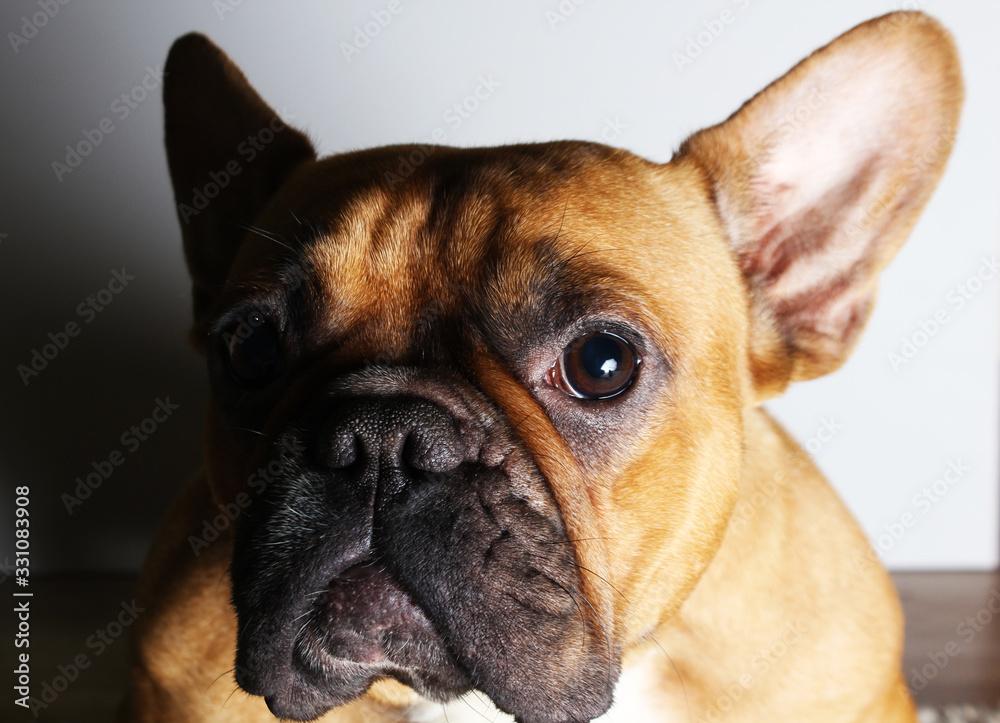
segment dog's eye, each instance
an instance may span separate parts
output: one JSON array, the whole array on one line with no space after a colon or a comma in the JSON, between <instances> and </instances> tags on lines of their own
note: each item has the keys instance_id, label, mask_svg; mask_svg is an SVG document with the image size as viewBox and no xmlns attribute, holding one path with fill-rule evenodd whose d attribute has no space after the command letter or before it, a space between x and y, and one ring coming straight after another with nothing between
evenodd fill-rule
<instances>
[{"instance_id":1,"label":"dog's eye","mask_svg":"<svg viewBox=\"0 0 1000 723\"><path fill-rule=\"evenodd\" d=\"M641 360L630 343L617 335L607 332L598 332L579 337L566 347L556 364L549 372L553 386L574 397L585 399L604 399L616 396L629 387L634 379Z\"/></svg>"},{"instance_id":2,"label":"dog's eye","mask_svg":"<svg viewBox=\"0 0 1000 723\"><path fill-rule=\"evenodd\" d=\"M234 377L241 383L248 386L262 384L269 379L276 369L279 357L280 347L278 334L259 312L254 311L237 320L222 336L229 368Z\"/></svg>"}]
</instances>

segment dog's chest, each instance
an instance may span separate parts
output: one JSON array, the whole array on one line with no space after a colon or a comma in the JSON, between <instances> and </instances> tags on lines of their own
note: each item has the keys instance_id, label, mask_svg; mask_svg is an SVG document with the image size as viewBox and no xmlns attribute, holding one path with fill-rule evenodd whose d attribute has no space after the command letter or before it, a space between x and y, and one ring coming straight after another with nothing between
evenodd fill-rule
<instances>
[{"instance_id":1,"label":"dog's chest","mask_svg":"<svg viewBox=\"0 0 1000 723\"><path fill-rule=\"evenodd\" d=\"M612 708L592 723L635 723L639 721L665 721L666 712L654 705L648 693L653 683L650 679L649 666L638 665L630 668L621 675L615 690L615 702ZM493 723L516 723L513 717L498 710L484 694L475 691L445 705L428 703L411 709L408 714L408 723L482 723L487 720ZM539 705L544 705L544 701L539 701Z\"/></svg>"}]
</instances>

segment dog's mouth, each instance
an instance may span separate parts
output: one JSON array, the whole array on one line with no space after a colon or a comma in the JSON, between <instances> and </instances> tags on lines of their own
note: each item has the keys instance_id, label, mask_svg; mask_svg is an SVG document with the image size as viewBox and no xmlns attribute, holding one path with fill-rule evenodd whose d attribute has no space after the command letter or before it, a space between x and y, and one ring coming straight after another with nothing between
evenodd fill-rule
<instances>
[{"instance_id":1,"label":"dog's mouth","mask_svg":"<svg viewBox=\"0 0 1000 723\"><path fill-rule=\"evenodd\" d=\"M270 710L277 717L301 720L316 717L328 708L345 703L362 694L377 680L389 678L399 681L431 700L446 701L469 690L472 684L458 666L428 616L377 562L367 561L353 565L332 579L303 615L297 637L291 642L293 675L286 677L285 685L248 691L263 695ZM254 686L253 678L244 676L241 687Z\"/></svg>"},{"instance_id":2,"label":"dog's mouth","mask_svg":"<svg viewBox=\"0 0 1000 723\"><path fill-rule=\"evenodd\" d=\"M284 472L251 507L238 527L231 570L238 629L236 679L244 691L264 697L273 714L284 719L309 720L361 696L378 680L394 678L430 701L445 701L475 688L483 692L501 709L528 723L591 720L608 709L620 662L617 649L583 593L581 573L551 490L510 430L482 404L454 399L425 380L420 395L382 394L344 398L324 417L310 454L309 433L295 430L305 443L286 447L307 450L282 461Z\"/></svg>"},{"instance_id":3,"label":"dog's mouth","mask_svg":"<svg viewBox=\"0 0 1000 723\"><path fill-rule=\"evenodd\" d=\"M430 669L451 663L430 620L397 583L374 561L354 565L333 579L315 604L315 641L330 658L390 670L395 666ZM436 654L435 648L441 648L441 652Z\"/></svg>"},{"instance_id":4,"label":"dog's mouth","mask_svg":"<svg viewBox=\"0 0 1000 723\"><path fill-rule=\"evenodd\" d=\"M544 517L513 512L524 504L497 484L497 475L428 482L376 521L383 534L366 554L330 555L317 540L297 549L268 533L265 537L270 548L287 547L279 566L266 565L238 539L233 570L234 598L238 615L237 681L246 692L264 697L272 713L284 719L312 720L365 694L377 680L394 679L431 701L444 702L475 688L486 694L500 708L524 723L550 723L591 720L608 708L617 674L617 654L600 623L592 621L566 534ZM332 549L342 549L344 542L336 540Z\"/></svg>"}]
</instances>

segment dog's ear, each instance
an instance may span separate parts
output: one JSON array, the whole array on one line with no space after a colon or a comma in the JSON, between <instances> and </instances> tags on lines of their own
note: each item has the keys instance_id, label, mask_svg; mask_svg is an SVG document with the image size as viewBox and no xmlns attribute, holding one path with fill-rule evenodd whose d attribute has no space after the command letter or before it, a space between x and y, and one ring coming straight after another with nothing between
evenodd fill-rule
<instances>
[{"instance_id":1,"label":"dog's ear","mask_svg":"<svg viewBox=\"0 0 1000 723\"><path fill-rule=\"evenodd\" d=\"M749 290L751 322L750 361L759 401L782 392L789 382L813 378L839 368L856 343L874 302L877 276L905 240L941 175L952 146L963 95L958 56L950 36L937 22L921 13L890 14L859 25L813 54L748 102L725 122L695 134L681 147L677 163L694 162L701 166Z\"/></svg>"},{"instance_id":2,"label":"dog's ear","mask_svg":"<svg viewBox=\"0 0 1000 723\"><path fill-rule=\"evenodd\" d=\"M191 337L198 347L206 317L221 287L243 237L268 200L298 165L317 156L308 137L286 125L279 115L263 101L232 61L206 37L193 33L177 39L169 51L164 76L165 138L168 160L181 225L186 259L192 277L195 326Z\"/></svg>"}]
</instances>

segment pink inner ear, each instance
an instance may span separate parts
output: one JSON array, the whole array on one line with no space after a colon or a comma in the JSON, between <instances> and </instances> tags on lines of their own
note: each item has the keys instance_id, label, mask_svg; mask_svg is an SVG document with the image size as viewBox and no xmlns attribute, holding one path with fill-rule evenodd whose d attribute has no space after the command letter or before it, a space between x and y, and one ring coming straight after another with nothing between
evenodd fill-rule
<instances>
[{"instance_id":1,"label":"pink inner ear","mask_svg":"<svg viewBox=\"0 0 1000 723\"><path fill-rule=\"evenodd\" d=\"M869 313L878 275L905 239L942 172L954 135L963 94L957 54L949 36L935 21L919 13L902 13L875 19L853 29L814 54L748 102L730 120L694 135L683 150L696 158L710 180L718 210L750 290L755 350L760 371L758 383L779 391L788 380L807 379L835 369L849 354ZM769 369L791 369L787 378Z\"/></svg>"},{"instance_id":2,"label":"pink inner ear","mask_svg":"<svg viewBox=\"0 0 1000 723\"><path fill-rule=\"evenodd\" d=\"M874 155L859 166L857 172L826 192L811 205L799 209L787 216L774 216L763 212L757 219L758 242L742 249L739 255L742 271L753 282L785 329L795 335L825 338L831 342L850 345L861 330L871 305L875 276L894 249L889 247L893 236L885 232L895 213L910 206L915 196L913 188L898 182L894 185L889 182L891 172L882 156ZM769 197L778 198L795 193L788 184L775 184ZM765 191L761 206L767 209L781 208L785 204L770 202Z\"/></svg>"},{"instance_id":3,"label":"pink inner ear","mask_svg":"<svg viewBox=\"0 0 1000 723\"><path fill-rule=\"evenodd\" d=\"M792 183L779 182L766 189L764 183L756 184L761 211L757 215L753 236L757 241L741 252L741 262L744 273L762 281L770 286L783 279L786 284L797 274L802 275L802 265L816 266L817 260L813 257L828 252L831 244L837 242L837 233L848 221L853 209L870 185L877 159L870 159L859 171L838 186L831 188L809 205L795 208L780 199L796 192Z\"/></svg>"}]
</instances>

